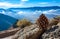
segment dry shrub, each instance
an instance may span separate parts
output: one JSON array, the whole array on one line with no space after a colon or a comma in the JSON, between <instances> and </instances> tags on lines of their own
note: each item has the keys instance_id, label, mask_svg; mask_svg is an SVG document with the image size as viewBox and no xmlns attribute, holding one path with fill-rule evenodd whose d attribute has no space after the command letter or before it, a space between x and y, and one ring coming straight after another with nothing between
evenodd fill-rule
<instances>
[{"instance_id":1,"label":"dry shrub","mask_svg":"<svg viewBox=\"0 0 60 39\"><path fill-rule=\"evenodd\" d=\"M25 19L21 19L23 20L19 20L16 25L19 27L23 27L22 28L26 26L28 26L32 24L31 22Z\"/></svg>"},{"instance_id":2,"label":"dry shrub","mask_svg":"<svg viewBox=\"0 0 60 39\"><path fill-rule=\"evenodd\" d=\"M57 25L58 21L59 20L54 19L50 19L49 24L50 26Z\"/></svg>"},{"instance_id":3,"label":"dry shrub","mask_svg":"<svg viewBox=\"0 0 60 39\"><path fill-rule=\"evenodd\" d=\"M60 20L60 16L56 16L56 17L53 18L59 20Z\"/></svg>"},{"instance_id":4,"label":"dry shrub","mask_svg":"<svg viewBox=\"0 0 60 39\"><path fill-rule=\"evenodd\" d=\"M50 19L49 24L50 26L57 25L60 21L60 16L57 16L52 19Z\"/></svg>"}]
</instances>

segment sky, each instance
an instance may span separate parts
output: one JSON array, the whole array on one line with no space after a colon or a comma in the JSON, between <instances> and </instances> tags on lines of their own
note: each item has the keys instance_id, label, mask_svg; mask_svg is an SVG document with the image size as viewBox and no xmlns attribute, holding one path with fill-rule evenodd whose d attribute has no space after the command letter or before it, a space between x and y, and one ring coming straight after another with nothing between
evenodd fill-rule
<instances>
[{"instance_id":1,"label":"sky","mask_svg":"<svg viewBox=\"0 0 60 39\"><path fill-rule=\"evenodd\" d=\"M35 6L39 7L52 6L60 6L60 0L0 0L0 8L5 8L18 7L37 7Z\"/></svg>"}]
</instances>

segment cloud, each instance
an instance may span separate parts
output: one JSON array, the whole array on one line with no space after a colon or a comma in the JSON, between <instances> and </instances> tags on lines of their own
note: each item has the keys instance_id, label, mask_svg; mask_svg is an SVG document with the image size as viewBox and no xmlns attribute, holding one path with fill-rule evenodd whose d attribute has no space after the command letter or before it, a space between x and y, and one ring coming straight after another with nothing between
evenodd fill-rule
<instances>
[{"instance_id":1,"label":"cloud","mask_svg":"<svg viewBox=\"0 0 60 39\"><path fill-rule=\"evenodd\" d=\"M60 14L60 9L55 10L53 9L51 10L44 11L41 13L48 14L59 15L60 15L59 12Z\"/></svg>"},{"instance_id":2,"label":"cloud","mask_svg":"<svg viewBox=\"0 0 60 39\"><path fill-rule=\"evenodd\" d=\"M43 14L54 15L60 15L59 12L60 14L60 9L55 10L54 9L43 11L38 10L40 11L37 10L33 12L25 12L27 11L23 12L25 11L20 11L15 14L22 15L20 14L27 15L29 16L29 15L33 16L37 16L38 14L38 16L43 13Z\"/></svg>"},{"instance_id":3,"label":"cloud","mask_svg":"<svg viewBox=\"0 0 60 39\"><path fill-rule=\"evenodd\" d=\"M29 4L26 4L26 2L23 2L21 1L21 2L16 4L15 3L10 3L10 2L0 2L0 8L21 8L21 7L32 7L32 5ZM35 6L33 5L33 6ZM28 5L28 6L27 6Z\"/></svg>"},{"instance_id":4,"label":"cloud","mask_svg":"<svg viewBox=\"0 0 60 39\"><path fill-rule=\"evenodd\" d=\"M34 3L27 3L27 1L29 1L29 0L21 0L20 3L11 3L11 2L7 2L8 1L0 2L0 8L15 8L18 7L19 9L20 7L35 7L35 6L42 6L43 8L44 6L53 6L54 5L54 3L51 4L50 2L40 2L40 3L36 3L35 5ZM59 4L60 4L60 3L58 4L60 6ZM57 5L56 3L55 5ZM27 5L28 5L28 6Z\"/></svg>"},{"instance_id":5,"label":"cloud","mask_svg":"<svg viewBox=\"0 0 60 39\"><path fill-rule=\"evenodd\" d=\"M6 8L17 7L22 7L24 5L22 4L24 3L14 4L7 2L0 2L0 8Z\"/></svg>"},{"instance_id":6,"label":"cloud","mask_svg":"<svg viewBox=\"0 0 60 39\"><path fill-rule=\"evenodd\" d=\"M0 14L7 14L3 11L1 11Z\"/></svg>"},{"instance_id":7,"label":"cloud","mask_svg":"<svg viewBox=\"0 0 60 39\"><path fill-rule=\"evenodd\" d=\"M51 14L57 11L55 10L52 9L52 10L43 11L42 13L47 14Z\"/></svg>"},{"instance_id":8,"label":"cloud","mask_svg":"<svg viewBox=\"0 0 60 39\"><path fill-rule=\"evenodd\" d=\"M42 11L38 10L40 11L36 10L37 11L33 12L34 16L36 14L42 13Z\"/></svg>"},{"instance_id":9,"label":"cloud","mask_svg":"<svg viewBox=\"0 0 60 39\"><path fill-rule=\"evenodd\" d=\"M20 10L17 14L21 15L22 14L27 14L25 12L21 11Z\"/></svg>"},{"instance_id":10,"label":"cloud","mask_svg":"<svg viewBox=\"0 0 60 39\"><path fill-rule=\"evenodd\" d=\"M28 0L20 0L23 2L30 1Z\"/></svg>"}]
</instances>

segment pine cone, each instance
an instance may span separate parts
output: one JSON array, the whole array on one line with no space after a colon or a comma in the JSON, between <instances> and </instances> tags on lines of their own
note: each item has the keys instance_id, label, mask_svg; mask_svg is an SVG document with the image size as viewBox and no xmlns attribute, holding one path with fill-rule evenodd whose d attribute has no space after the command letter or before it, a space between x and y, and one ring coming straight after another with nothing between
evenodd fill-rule
<instances>
[{"instance_id":1,"label":"pine cone","mask_svg":"<svg viewBox=\"0 0 60 39\"><path fill-rule=\"evenodd\" d=\"M37 25L38 25L44 30L46 30L48 26L49 23L47 17L43 14L41 14L37 21Z\"/></svg>"}]
</instances>

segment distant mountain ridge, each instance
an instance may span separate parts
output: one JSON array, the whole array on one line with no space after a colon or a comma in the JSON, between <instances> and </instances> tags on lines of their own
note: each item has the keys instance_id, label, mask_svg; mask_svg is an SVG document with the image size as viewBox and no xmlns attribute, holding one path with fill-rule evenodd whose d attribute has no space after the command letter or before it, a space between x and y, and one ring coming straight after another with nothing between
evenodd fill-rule
<instances>
[{"instance_id":1,"label":"distant mountain ridge","mask_svg":"<svg viewBox=\"0 0 60 39\"><path fill-rule=\"evenodd\" d=\"M33 7L21 8L10 8L6 9L0 8L0 13L9 15L10 16L16 17L15 16L18 18L15 14L16 13L20 14L18 13L24 13L27 11L31 11L29 12L34 11L32 12L39 11L45 11L52 10L53 8L53 10L60 9L60 6L50 6L46 7ZM19 15L23 17L25 16ZM22 11L23 11L23 12L19 12ZM14 14L14 15L13 16L13 14ZM21 18L21 17L20 16L20 18ZM59 11L60 11L60 10L59 10ZM25 11L25 12L24 12L24 11Z\"/></svg>"},{"instance_id":2,"label":"distant mountain ridge","mask_svg":"<svg viewBox=\"0 0 60 39\"><path fill-rule=\"evenodd\" d=\"M33 7L21 8L10 8L7 10L33 10L31 11L39 10L43 10L41 11L45 10L56 9L60 9L60 7L58 6L51 6L49 7Z\"/></svg>"},{"instance_id":3,"label":"distant mountain ridge","mask_svg":"<svg viewBox=\"0 0 60 39\"><path fill-rule=\"evenodd\" d=\"M44 11L54 9L54 10L59 9L60 9L60 6L50 6L46 7L33 7L21 8L7 8L9 9L0 8L0 13L6 13L6 14L10 12L13 13L17 13L19 11L37 11L35 10L40 11Z\"/></svg>"},{"instance_id":4,"label":"distant mountain ridge","mask_svg":"<svg viewBox=\"0 0 60 39\"><path fill-rule=\"evenodd\" d=\"M12 11L13 10L34 10L32 11L37 10L45 10L56 9L60 9L60 6L49 6L47 7L33 7L21 8L10 8L6 9L0 8L0 10L4 10L4 11L8 10Z\"/></svg>"}]
</instances>

